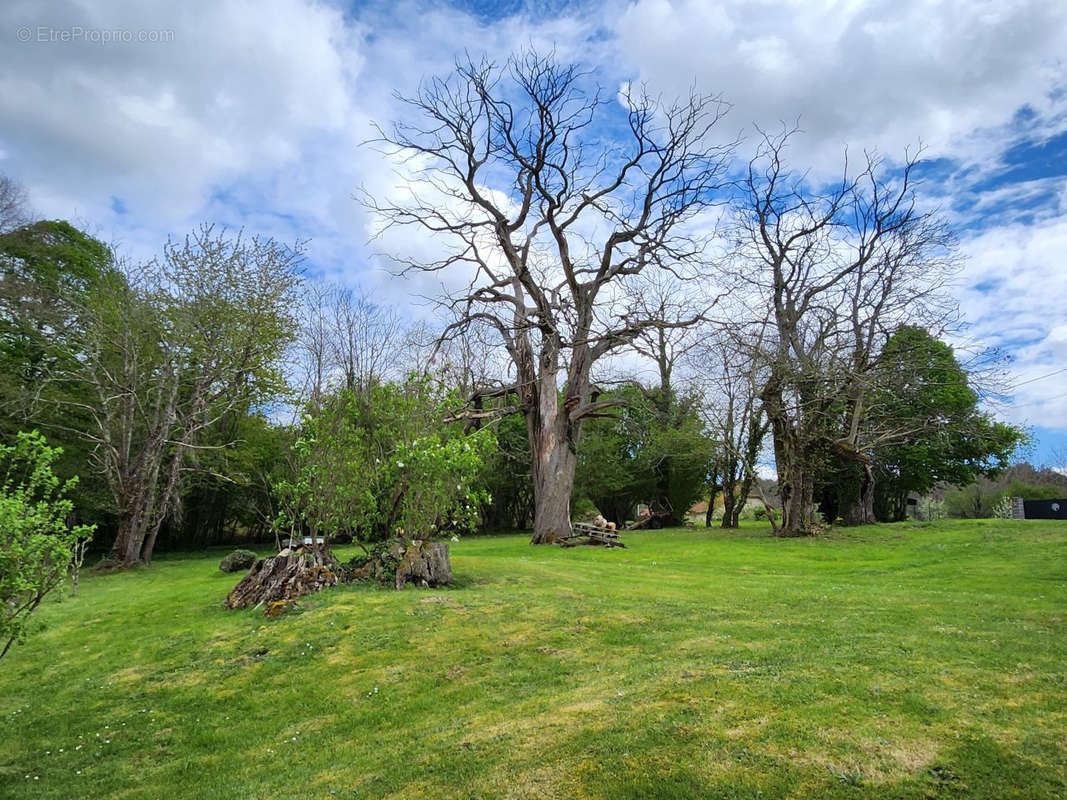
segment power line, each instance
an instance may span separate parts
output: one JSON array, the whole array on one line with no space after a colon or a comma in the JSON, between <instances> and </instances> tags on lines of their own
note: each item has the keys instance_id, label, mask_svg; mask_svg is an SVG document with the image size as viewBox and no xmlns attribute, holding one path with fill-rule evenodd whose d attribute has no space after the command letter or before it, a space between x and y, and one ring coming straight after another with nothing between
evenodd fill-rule
<instances>
[{"instance_id":1,"label":"power line","mask_svg":"<svg viewBox=\"0 0 1067 800\"><path fill-rule=\"evenodd\" d=\"M1067 371L1067 366L1056 370L1047 374L1014 384L1013 389L1021 386L1048 378Z\"/></svg>"}]
</instances>

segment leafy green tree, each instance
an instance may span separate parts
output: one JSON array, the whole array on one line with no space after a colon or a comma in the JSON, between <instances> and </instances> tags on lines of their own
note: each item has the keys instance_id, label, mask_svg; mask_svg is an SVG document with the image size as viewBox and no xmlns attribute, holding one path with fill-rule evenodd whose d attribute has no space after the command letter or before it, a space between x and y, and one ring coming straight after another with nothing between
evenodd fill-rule
<instances>
[{"instance_id":1,"label":"leafy green tree","mask_svg":"<svg viewBox=\"0 0 1067 800\"><path fill-rule=\"evenodd\" d=\"M203 547L217 544L269 540L278 511L277 500L273 485L289 475L289 452L295 437L291 427L273 424L261 412L240 408L227 413L216 427L206 430L200 444L189 456L190 472L181 497L182 515L163 528L159 543L164 547Z\"/></svg>"},{"instance_id":2,"label":"leafy green tree","mask_svg":"<svg viewBox=\"0 0 1067 800\"><path fill-rule=\"evenodd\" d=\"M75 432L87 428L92 422L88 408L90 396L85 385L55 379L76 367L85 357L84 340L87 302L104 278L114 272L114 259L108 246L64 221L52 220L23 225L0 235L0 434L13 439L16 432L32 425L48 430L52 441L62 446L54 467L59 475L83 474L81 482L70 490L78 515L99 520L108 518L112 505L105 483L95 474L84 474L93 447Z\"/></svg>"},{"instance_id":3,"label":"leafy green tree","mask_svg":"<svg viewBox=\"0 0 1067 800\"><path fill-rule=\"evenodd\" d=\"M18 432L13 445L0 445L0 627L1 659L13 644L24 637L30 616L43 600L65 577L76 547L80 541L91 535L94 527L86 525L69 525L67 521L73 510L73 504L67 495L77 483L76 477L62 482L53 472L53 466L61 454L59 448L49 447L41 433L34 432Z\"/></svg>"},{"instance_id":4,"label":"leafy green tree","mask_svg":"<svg viewBox=\"0 0 1067 800\"><path fill-rule=\"evenodd\" d=\"M695 403L686 398L673 398L665 410L658 388L650 390L631 384L613 393L610 398L623 404L611 417L590 419L579 448L578 491L588 496L604 517L621 525L631 516L637 503L644 502L663 515L666 524L679 524L705 489L715 444L706 436Z\"/></svg>"},{"instance_id":5,"label":"leafy green tree","mask_svg":"<svg viewBox=\"0 0 1067 800\"><path fill-rule=\"evenodd\" d=\"M493 424L497 445L486 457L479 482L486 492L488 499L482 511L484 526L493 529L526 528L532 521L534 512L532 485L530 474L531 462L528 431L524 420L518 414L498 418Z\"/></svg>"},{"instance_id":6,"label":"leafy green tree","mask_svg":"<svg viewBox=\"0 0 1067 800\"><path fill-rule=\"evenodd\" d=\"M875 450L875 510L879 520L901 520L905 515L908 494L927 492L940 483L959 487L974 482L979 475L993 475L1006 466L1014 452L1025 439L1025 433L1017 427L994 420L978 409L978 397L951 347L935 338L922 328L909 326L898 329L886 343L873 404L875 423L900 431Z\"/></svg>"},{"instance_id":7,"label":"leafy green tree","mask_svg":"<svg viewBox=\"0 0 1067 800\"><path fill-rule=\"evenodd\" d=\"M86 388L91 424L77 431L92 444L96 464L106 477L119 520L110 558L119 566L149 563L163 522L178 513L182 488L209 436L233 412L270 403L286 392L282 360L295 329L292 308L300 281L301 249L269 240L229 233L204 225L184 240L168 243L159 261L109 276L89 297L83 357L64 376L67 381Z\"/></svg>"},{"instance_id":8,"label":"leafy green tree","mask_svg":"<svg viewBox=\"0 0 1067 800\"><path fill-rule=\"evenodd\" d=\"M652 508L661 512L663 524L675 526L684 523L690 510L705 490L711 465L717 453L716 443L707 435L695 397L670 392L664 398L662 387L647 393L655 411L651 438L654 461L653 470L657 479L655 492L651 499Z\"/></svg>"},{"instance_id":9,"label":"leafy green tree","mask_svg":"<svg viewBox=\"0 0 1067 800\"><path fill-rule=\"evenodd\" d=\"M657 476L654 469L652 408L638 387L628 386L613 392L613 398L625 402L609 417L592 419L587 422L580 445L575 492L586 495L605 518L620 525L632 516L637 503L649 501L656 490Z\"/></svg>"},{"instance_id":10,"label":"leafy green tree","mask_svg":"<svg viewBox=\"0 0 1067 800\"><path fill-rule=\"evenodd\" d=\"M322 399L320 410L305 417L294 447L295 475L276 487L284 509L277 523L289 533L331 538L347 534L363 545L398 535L414 539L427 539L472 528L477 523L479 506L487 499L477 483L483 463L495 440L488 428L465 435L461 427L445 421L461 401L427 377L413 377L401 384L378 384L359 391L344 389Z\"/></svg>"},{"instance_id":11,"label":"leafy green tree","mask_svg":"<svg viewBox=\"0 0 1067 800\"><path fill-rule=\"evenodd\" d=\"M994 516L995 509L1005 495L988 481L978 480L965 485L948 487L944 494L944 509L947 516L956 518L971 519L989 518Z\"/></svg>"}]
</instances>

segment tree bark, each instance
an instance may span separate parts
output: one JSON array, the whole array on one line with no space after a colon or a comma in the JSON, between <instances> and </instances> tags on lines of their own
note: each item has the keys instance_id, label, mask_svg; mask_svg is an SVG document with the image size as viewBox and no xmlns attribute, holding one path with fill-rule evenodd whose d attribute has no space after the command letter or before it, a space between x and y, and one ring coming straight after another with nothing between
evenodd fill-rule
<instances>
[{"instance_id":1,"label":"tree bark","mask_svg":"<svg viewBox=\"0 0 1067 800\"><path fill-rule=\"evenodd\" d=\"M705 527L711 527L713 522L713 516L717 491L717 465L712 467L712 472L710 480L710 484L708 504L705 516Z\"/></svg>"},{"instance_id":2,"label":"tree bark","mask_svg":"<svg viewBox=\"0 0 1067 800\"><path fill-rule=\"evenodd\" d=\"M438 541L422 541L417 544L413 542L408 542L402 559L396 570L395 584L398 591L408 582L421 586L437 587L449 584L453 580L448 543Z\"/></svg>"},{"instance_id":3,"label":"tree bark","mask_svg":"<svg viewBox=\"0 0 1067 800\"><path fill-rule=\"evenodd\" d=\"M568 442L543 431L534 452L533 474L534 488L534 527L532 544L551 543L571 533L570 505L577 459Z\"/></svg>"},{"instance_id":4,"label":"tree bark","mask_svg":"<svg viewBox=\"0 0 1067 800\"><path fill-rule=\"evenodd\" d=\"M735 511L736 501L735 488L733 485L727 486L724 480L724 489L723 494L724 510L721 522L721 528L727 529L737 527L735 520Z\"/></svg>"},{"instance_id":5,"label":"tree bark","mask_svg":"<svg viewBox=\"0 0 1067 800\"><path fill-rule=\"evenodd\" d=\"M571 534L571 504L577 461L577 448L581 425L581 419L572 419L572 412L588 400L588 367L590 360L587 348L574 348L565 388L565 399L561 405L558 387L558 343L550 342L543 345L539 358L540 366L536 381L536 401L527 405L526 416L531 448L534 504L534 527L531 544L552 543Z\"/></svg>"},{"instance_id":6,"label":"tree bark","mask_svg":"<svg viewBox=\"0 0 1067 800\"><path fill-rule=\"evenodd\" d=\"M779 474L779 493L781 501L782 519L778 535L784 537L797 537L813 535L814 499L813 475L807 470L793 468Z\"/></svg>"},{"instance_id":7,"label":"tree bark","mask_svg":"<svg viewBox=\"0 0 1067 800\"><path fill-rule=\"evenodd\" d=\"M299 551L257 560L248 572L227 596L225 603L227 608L234 609L247 608L266 603L266 612L270 617L282 612L289 602L299 597L339 583L336 559L328 549L314 547L310 553Z\"/></svg>"},{"instance_id":8,"label":"tree bark","mask_svg":"<svg viewBox=\"0 0 1067 800\"><path fill-rule=\"evenodd\" d=\"M814 475L808 452L803 447L794 422L786 410L779 389L772 381L762 394L765 412L771 428L778 483L777 489L781 506L781 520L776 532L777 536L788 537L806 536L813 534L814 510Z\"/></svg>"}]
</instances>

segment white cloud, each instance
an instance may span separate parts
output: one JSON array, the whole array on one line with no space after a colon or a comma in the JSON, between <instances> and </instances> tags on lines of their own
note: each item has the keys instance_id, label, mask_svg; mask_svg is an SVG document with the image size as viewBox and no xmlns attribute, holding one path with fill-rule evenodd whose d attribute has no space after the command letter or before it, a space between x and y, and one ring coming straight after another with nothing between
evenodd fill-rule
<instances>
[{"instance_id":1,"label":"white cloud","mask_svg":"<svg viewBox=\"0 0 1067 800\"><path fill-rule=\"evenodd\" d=\"M837 168L843 146L874 148L896 157L920 139L930 146L929 154L979 160L1004 143L986 141L974 132L1008 123L1024 104L1046 118L1064 109L1064 99L1049 96L1063 84L1062 58L1067 51L1067 5L1057 0L1021 0L977 3L972 0L938 3L911 0L763 2L759 0L637 0L618 18L619 54L642 78L675 91L685 91L694 81L704 91L722 92L735 107L730 119L738 128L754 123L769 127L799 119L805 131L803 160L828 170Z\"/></svg>"},{"instance_id":2,"label":"white cloud","mask_svg":"<svg viewBox=\"0 0 1067 800\"><path fill-rule=\"evenodd\" d=\"M314 135L347 127L353 114L347 71L359 65L357 42L336 8L290 0L271 0L253 5L231 0L192 8L183 4L107 3L8 3L2 13L5 32L26 25L35 31L98 30L172 30L172 41L150 43L33 41L5 47L0 92L0 127L5 149L15 154L17 168L44 212L67 215L75 211L104 219L114 195L143 216L160 219L187 217L206 205L213 190L246 173L274 173L297 161Z\"/></svg>"},{"instance_id":3,"label":"white cloud","mask_svg":"<svg viewBox=\"0 0 1067 800\"><path fill-rule=\"evenodd\" d=\"M1067 250L1067 213L1026 224L1016 223L989 228L962 242L968 259L959 290L962 308L971 325L969 335L986 344L1001 347L1015 357L1010 371L1013 382L1019 385L1014 397L1014 405L1004 410L1005 415L1017 422L1067 429L1067 373L1035 380L1061 367L1067 367L1067 327L1064 300L1067 296L1067 269L1064 264L1064 254Z\"/></svg>"},{"instance_id":4,"label":"white cloud","mask_svg":"<svg viewBox=\"0 0 1067 800\"><path fill-rule=\"evenodd\" d=\"M371 223L352 195L360 185L379 195L395 184L394 164L360 143L374 135L372 121L387 123L405 113L392 94L412 92L423 76L446 72L464 50L501 59L520 46L556 47L560 58L592 64L608 88L645 81L653 92L720 91L734 106L723 127L726 137L754 122L771 127L799 118L806 133L793 147L797 164L828 172L839 167L842 146L876 148L893 157L922 138L932 156L949 156L970 168L966 181L1000 172L1006 147L1067 129L1064 55L1067 51L1067 3L1057 0L815 2L611 0L536 18L530 12L491 22L448 6L414 3L348 8L317 0L223 0L201 3L6 0L0 14L0 148L0 168L25 182L41 213L80 220L96 233L143 256L205 218L287 239L310 236L315 266L376 291L381 299L404 304L413 296L438 293L438 275L402 283L393 280L367 244ZM1037 376L1064 358L1062 299L1067 289L1067 182L1061 182L1059 208L1046 208L1036 219L1003 210L1005 203L1056 195L1056 178L1042 178L984 193L967 213L982 218L986 228L963 242L969 259L960 294L977 338L1015 348L1018 381ZM13 32L21 28L173 31L171 41L154 43L15 42ZM1067 400L1052 399L1061 383L1054 379L1019 388L1017 417L1067 428ZM407 242L415 251L432 252L436 243L425 237ZM114 196L129 210L124 215L111 208ZM943 191L966 189L958 176ZM991 281L996 287L986 293L973 287Z\"/></svg>"}]
</instances>

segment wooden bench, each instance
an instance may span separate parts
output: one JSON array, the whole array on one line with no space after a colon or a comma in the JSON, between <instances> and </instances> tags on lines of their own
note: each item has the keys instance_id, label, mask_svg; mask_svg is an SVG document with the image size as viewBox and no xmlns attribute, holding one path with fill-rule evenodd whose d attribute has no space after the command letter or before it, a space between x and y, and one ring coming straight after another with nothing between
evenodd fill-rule
<instances>
[{"instance_id":1,"label":"wooden bench","mask_svg":"<svg viewBox=\"0 0 1067 800\"><path fill-rule=\"evenodd\" d=\"M590 523L577 522L572 524L574 535L579 536L583 535L592 538L618 540L619 536L617 531L606 528L600 527Z\"/></svg>"},{"instance_id":2,"label":"wooden bench","mask_svg":"<svg viewBox=\"0 0 1067 800\"><path fill-rule=\"evenodd\" d=\"M579 540L585 539L589 543L598 544L610 547L626 547L621 541L618 532L589 523L576 522L572 524L572 530L570 535L559 539L557 543L564 547L570 547L583 543Z\"/></svg>"}]
</instances>

